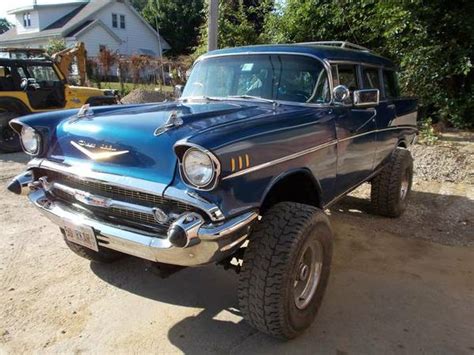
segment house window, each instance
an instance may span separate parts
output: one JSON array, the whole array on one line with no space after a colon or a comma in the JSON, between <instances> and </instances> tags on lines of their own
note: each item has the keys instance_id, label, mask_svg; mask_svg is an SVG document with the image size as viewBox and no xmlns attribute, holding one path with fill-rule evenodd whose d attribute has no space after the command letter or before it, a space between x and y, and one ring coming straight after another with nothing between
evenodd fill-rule
<instances>
[{"instance_id":1,"label":"house window","mask_svg":"<svg viewBox=\"0 0 474 355\"><path fill-rule=\"evenodd\" d=\"M120 27L121 29L125 29L125 15L120 15Z\"/></svg>"},{"instance_id":2,"label":"house window","mask_svg":"<svg viewBox=\"0 0 474 355\"><path fill-rule=\"evenodd\" d=\"M100 44L99 47L99 51L100 53L104 51L106 49L106 45Z\"/></svg>"},{"instance_id":3,"label":"house window","mask_svg":"<svg viewBox=\"0 0 474 355\"><path fill-rule=\"evenodd\" d=\"M117 14L112 14L112 26L113 28L117 28L118 27Z\"/></svg>"},{"instance_id":4,"label":"house window","mask_svg":"<svg viewBox=\"0 0 474 355\"><path fill-rule=\"evenodd\" d=\"M29 12L25 12L24 14L23 12L23 23L24 27L30 27L31 25L31 16Z\"/></svg>"}]
</instances>

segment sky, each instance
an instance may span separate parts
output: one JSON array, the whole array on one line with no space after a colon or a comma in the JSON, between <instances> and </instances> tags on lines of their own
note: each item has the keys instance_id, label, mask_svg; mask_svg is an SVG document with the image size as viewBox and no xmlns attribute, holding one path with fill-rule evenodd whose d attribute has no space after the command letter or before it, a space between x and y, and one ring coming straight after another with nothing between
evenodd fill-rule
<instances>
[{"instance_id":1,"label":"sky","mask_svg":"<svg viewBox=\"0 0 474 355\"><path fill-rule=\"evenodd\" d=\"M11 23L11 16L7 16L7 11L12 9L21 7L33 4L34 0L0 0L0 18L8 17L7 18ZM72 2L74 1L62 0L37 0L38 5L39 4L51 4L68 2Z\"/></svg>"}]
</instances>

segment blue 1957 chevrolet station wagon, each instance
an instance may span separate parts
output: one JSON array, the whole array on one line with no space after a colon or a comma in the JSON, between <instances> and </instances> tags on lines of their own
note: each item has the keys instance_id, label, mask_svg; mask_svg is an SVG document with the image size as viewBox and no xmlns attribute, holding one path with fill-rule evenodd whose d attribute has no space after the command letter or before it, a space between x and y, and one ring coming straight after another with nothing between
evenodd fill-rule
<instances>
[{"instance_id":1,"label":"blue 1957 chevrolet station wagon","mask_svg":"<svg viewBox=\"0 0 474 355\"><path fill-rule=\"evenodd\" d=\"M25 194L38 209L59 227L66 243L73 252L97 262L111 262L127 253L153 262L163 269L219 263L240 273L238 296L242 315L251 325L264 332L282 338L295 338L312 323L320 306L329 276L333 244L330 223L323 210L364 182L370 182L373 212L389 217L397 217L405 210L412 183L413 162L408 147L416 137L417 104L415 99L400 97L395 64L361 47L345 42L318 42L289 45L254 46L213 51L197 59L181 96L177 101L154 104L100 107L30 115L12 121L11 126L20 136L24 151L33 157L25 172L10 182L9 191Z\"/></svg>"}]
</instances>

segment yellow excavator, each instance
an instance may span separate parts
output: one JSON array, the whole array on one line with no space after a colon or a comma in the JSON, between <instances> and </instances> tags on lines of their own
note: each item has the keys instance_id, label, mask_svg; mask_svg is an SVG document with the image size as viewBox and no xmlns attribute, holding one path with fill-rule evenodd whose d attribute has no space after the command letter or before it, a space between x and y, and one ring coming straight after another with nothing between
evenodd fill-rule
<instances>
[{"instance_id":1,"label":"yellow excavator","mask_svg":"<svg viewBox=\"0 0 474 355\"><path fill-rule=\"evenodd\" d=\"M53 61L55 61L58 67L65 77L69 76L71 66L75 60L79 76L79 82L81 86L84 86L86 81L86 51L85 46L83 42L79 42L73 47L65 49L53 54L52 57Z\"/></svg>"},{"instance_id":2,"label":"yellow excavator","mask_svg":"<svg viewBox=\"0 0 474 355\"><path fill-rule=\"evenodd\" d=\"M117 98L111 90L103 90L82 86L69 85L67 79L72 63L77 64L80 85L84 85L86 81L86 51L83 43L78 43L74 47L63 50L50 57L41 49L9 48L0 48L0 152L13 152L21 150L19 138L9 125L9 121L14 118L32 113L64 109L78 108L86 104L93 106L117 104Z\"/></svg>"}]
</instances>

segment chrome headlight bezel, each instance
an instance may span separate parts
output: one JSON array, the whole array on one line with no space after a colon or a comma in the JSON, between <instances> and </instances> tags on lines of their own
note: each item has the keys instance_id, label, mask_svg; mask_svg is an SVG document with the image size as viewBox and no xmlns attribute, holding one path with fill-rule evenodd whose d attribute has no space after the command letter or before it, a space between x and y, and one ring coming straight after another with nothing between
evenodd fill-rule
<instances>
[{"instance_id":1,"label":"chrome headlight bezel","mask_svg":"<svg viewBox=\"0 0 474 355\"><path fill-rule=\"evenodd\" d=\"M212 153L205 149L195 145L187 146L185 151L181 154L180 161L180 172L183 182L187 185L195 189L208 191L213 189L217 184L221 169L219 160ZM195 159L201 155L203 161L209 166L210 172L208 177L203 181L198 181L187 166L186 161L191 158Z\"/></svg>"},{"instance_id":2,"label":"chrome headlight bezel","mask_svg":"<svg viewBox=\"0 0 474 355\"><path fill-rule=\"evenodd\" d=\"M24 152L29 155L33 156L37 156L40 152L42 143L40 134L32 127L26 125L22 125L20 133L20 141Z\"/></svg>"}]
</instances>

